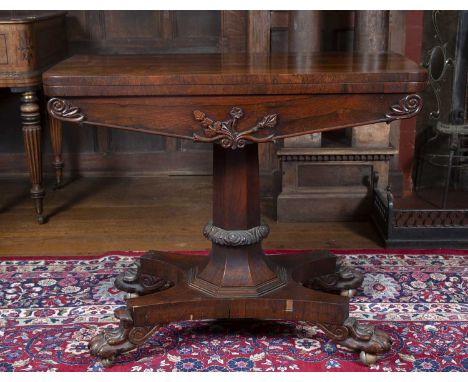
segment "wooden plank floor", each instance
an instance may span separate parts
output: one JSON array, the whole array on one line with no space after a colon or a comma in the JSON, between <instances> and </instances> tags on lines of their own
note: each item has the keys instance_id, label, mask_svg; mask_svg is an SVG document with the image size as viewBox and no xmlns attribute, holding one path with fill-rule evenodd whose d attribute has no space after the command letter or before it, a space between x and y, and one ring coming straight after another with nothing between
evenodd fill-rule
<instances>
[{"instance_id":1,"label":"wooden plank floor","mask_svg":"<svg viewBox=\"0 0 468 382\"><path fill-rule=\"evenodd\" d=\"M47 224L39 225L35 222L32 205L29 196L29 185L27 179L0 179L0 256L86 255L96 255L112 250L197 250L208 249L210 243L202 236L202 228L211 217L211 177L206 176L152 177L154 178L77 178L68 182L63 189L54 191L51 179L46 184L45 212L49 220ZM380 247L380 242L371 224L364 222L330 223L278 223L272 218L273 202L267 199L262 202L264 220L270 225L271 233L264 243L264 248L367 248Z\"/></svg>"}]
</instances>

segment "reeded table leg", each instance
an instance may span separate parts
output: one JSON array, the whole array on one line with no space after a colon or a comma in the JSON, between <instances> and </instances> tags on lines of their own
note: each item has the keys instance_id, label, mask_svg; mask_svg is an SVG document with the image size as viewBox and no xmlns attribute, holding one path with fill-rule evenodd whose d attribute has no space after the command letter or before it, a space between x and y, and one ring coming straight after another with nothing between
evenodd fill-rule
<instances>
[{"instance_id":1,"label":"reeded table leg","mask_svg":"<svg viewBox=\"0 0 468 382\"><path fill-rule=\"evenodd\" d=\"M49 127L51 139L51 144L53 152L54 157L53 161L53 165L55 169L56 182L55 187L59 189L62 185L63 177L63 171L64 163L62 159L62 123L59 119L54 118L49 115Z\"/></svg>"},{"instance_id":2,"label":"reeded table leg","mask_svg":"<svg viewBox=\"0 0 468 382\"><path fill-rule=\"evenodd\" d=\"M38 223L41 224L45 221L43 214L43 200L45 193L42 182L42 163L41 138L40 111L36 92L31 90L22 93L20 110L21 114L22 128L26 155L32 187L30 191L31 196L35 203L36 214Z\"/></svg>"}]
</instances>

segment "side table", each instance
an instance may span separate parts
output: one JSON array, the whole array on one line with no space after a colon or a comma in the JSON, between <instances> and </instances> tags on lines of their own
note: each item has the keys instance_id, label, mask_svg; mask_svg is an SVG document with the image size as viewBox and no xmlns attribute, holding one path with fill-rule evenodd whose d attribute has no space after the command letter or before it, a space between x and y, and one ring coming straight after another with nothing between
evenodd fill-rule
<instances>
[{"instance_id":1,"label":"side table","mask_svg":"<svg viewBox=\"0 0 468 382\"><path fill-rule=\"evenodd\" d=\"M51 116L59 120L76 123L78 127L87 124L175 137L213 145L213 219L203 229L204 236L213 243L209 257L149 251L115 280L116 287L129 293L125 308L118 308L115 313L120 323L118 328L101 332L89 344L91 353L101 358L104 365L110 366L117 355L138 347L162 325L172 321L214 319L281 319L310 321L319 326L333 341L361 353L361 359L368 364L376 362L378 354L388 351L391 345L390 336L372 325L360 323L349 317L349 297L363 281L361 274L337 262L337 258L324 250L293 256L265 256L260 243L270 231L260 218L258 144L316 132L413 117L422 109L422 99L417 93L425 88L426 72L414 63L397 54L368 55L336 53L322 53L309 55L220 55L202 54L143 56L76 56L62 62L44 74L44 91L50 98L47 108Z\"/></svg>"},{"instance_id":2,"label":"side table","mask_svg":"<svg viewBox=\"0 0 468 382\"><path fill-rule=\"evenodd\" d=\"M45 194L42 182L42 160L40 108L37 95L42 83L42 73L48 68L65 57L66 51L65 12L37 11L0 11L0 87L10 88L13 93L21 94L21 105L20 109L26 157L32 186L30 193L35 205L37 220L40 224L44 222L43 211L43 198ZM61 135L53 129L61 126L56 124L51 126L51 134Z\"/></svg>"}]
</instances>

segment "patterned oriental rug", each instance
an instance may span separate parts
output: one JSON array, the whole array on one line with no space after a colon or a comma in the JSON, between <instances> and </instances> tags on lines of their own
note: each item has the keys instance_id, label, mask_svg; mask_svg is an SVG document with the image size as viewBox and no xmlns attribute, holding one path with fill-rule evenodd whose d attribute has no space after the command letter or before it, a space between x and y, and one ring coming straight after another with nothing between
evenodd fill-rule
<instances>
[{"instance_id":1,"label":"patterned oriental rug","mask_svg":"<svg viewBox=\"0 0 468 382\"><path fill-rule=\"evenodd\" d=\"M363 285L351 302L351 316L366 321L378 322L393 339L391 351L369 368L358 362L358 355L334 344L318 329L305 322L279 321L251 321L248 325L233 321L178 322L163 327L141 348L119 357L113 367L105 370L99 360L89 355L86 342L101 328L114 326L113 309L123 304L123 295L112 286L116 275L133 262L138 252L110 252L101 257L24 259L3 259L0 263L0 371L315 371L468 371L467 280L468 251L456 250L357 250L333 251L350 265L365 273ZM301 251L267 251L273 255L279 253L297 253Z\"/></svg>"}]
</instances>

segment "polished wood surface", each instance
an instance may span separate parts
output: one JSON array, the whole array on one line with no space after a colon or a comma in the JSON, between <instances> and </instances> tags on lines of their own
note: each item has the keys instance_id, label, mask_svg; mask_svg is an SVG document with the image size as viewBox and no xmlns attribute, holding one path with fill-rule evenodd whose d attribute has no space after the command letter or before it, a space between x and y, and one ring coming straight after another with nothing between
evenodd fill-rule
<instances>
[{"instance_id":1,"label":"polished wood surface","mask_svg":"<svg viewBox=\"0 0 468 382\"><path fill-rule=\"evenodd\" d=\"M272 112L280 116L276 124L258 132L255 138L263 142L272 142L289 137L376 122L389 122L394 119L407 118L410 111L417 112L422 104L417 102L418 109L407 110L401 115L393 117L391 108L406 103L405 95L423 90L426 72L414 63L397 54L368 55L333 53L318 53L309 55L285 54L268 56L260 54L244 55L207 55L113 56L75 56L61 63L44 73L44 89L48 96L66 96L68 100L49 103L49 113L60 120L163 135L200 141L195 135L204 136L203 129L194 117L194 112L201 112L214 121L223 121L232 107L241 108L243 113L239 131L246 131Z\"/></svg>"},{"instance_id":2,"label":"polished wood surface","mask_svg":"<svg viewBox=\"0 0 468 382\"><path fill-rule=\"evenodd\" d=\"M49 177L45 182L48 198L47 225L41 226L30 219L30 209L29 190L24 178L10 179L0 179L1 188L0 199L0 256L87 256L100 255L111 250L137 250L142 251L152 248L165 251L208 250L211 244L203 236L201 228L210 218L212 213L212 176L165 176L161 177L84 177L64 179L65 189L53 190L53 179ZM371 224L366 222L292 223L277 223L275 217L274 199L270 196L263 196L261 206L262 212L261 219L269 225L271 233L262 243L266 249L284 249L381 248L378 236ZM193 192L197 195L195 204L192 197Z\"/></svg>"},{"instance_id":3,"label":"polished wood surface","mask_svg":"<svg viewBox=\"0 0 468 382\"><path fill-rule=\"evenodd\" d=\"M361 352L361 359L367 364L376 363L377 355L390 349L391 341L388 335L370 325L364 325L349 317L348 297L362 284L363 276L339 263L329 252L313 252L302 255L299 262L266 258L260 242L269 235L269 228L260 221L260 200L258 144L280 139L326 128L343 128L360 125L377 120L387 122L416 115L422 107L422 98L414 92L424 88L425 72L398 55L371 56L319 54L315 56L281 55L269 57L262 55L205 56L200 55L137 57L75 57L44 74L45 93L54 97L58 88L61 98L50 98L47 108L51 117L76 124L91 123L112 128L138 130L189 139L195 142L213 144L213 219L204 228L203 235L213 243L209 257L195 265L193 256L181 258L169 253L149 251L132 268L123 272L115 281L116 287L131 294L125 308L115 310L120 328L100 332L88 342L91 354L100 357L104 366L110 366L116 356L139 346L162 324L175 320L221 318L299 319L313 321L331 338L341 345ZM328 126L317 128L317 121ZM219 117L222 110L229 116ZM309 120L312 127L302 125Z\"/></svg>"},{"instance_id":4,"label":"polished wood surface","mask_svg":"<svg viewBox=\"0 0 468 382\"><path fill-rule=\"evenodd\" d=\"M270 56L262 54L214 54L160 55L74 56L53 67L44 74L44 84L46 92L49 96L159 95L199 95L264 94L373 93L417 92L423 89L427 73L411 61L398 54L384 54L370 55L339 53L317 53L308 55L294 54L274 54Z\"/></svg>"},{"instance_id":5,"label":"polished wood surface","mask_svg":"<svg viewBox=\"0 0 468 382\"><path fill-rule=\"evenodd\" d=\"M242 108L243 114L237 125L238 132L248 130L266 116L272 114L278 114L277 123L272 127L258 131L255 136L265 139L272 134L271 142L294 136L355 126L363 123L388 122L393 119L387 116L393 105L398 105L401 100L406 97L405 93L391 93L378 95L366 94L275 95L217 96L125 97L88 97L66 98L70 105L79 109L80 121L81 125L90 125L162 135L190 140L194 140L194 134L204 137L203 124L195 119L193 113L198 110L214 121L224 121L230 118L229 113L232 107ZM55 113L55 117L67 122L72 120L74 116ZM120 91L119 87L107 86L105 92ZM126 90L134 89L138 87L130 87ZM96 87L96 94L100 88ZM46 92L51 88L46 87ZM370 103L373 107L369 108Z\"/></svg>"}]
</instances>

